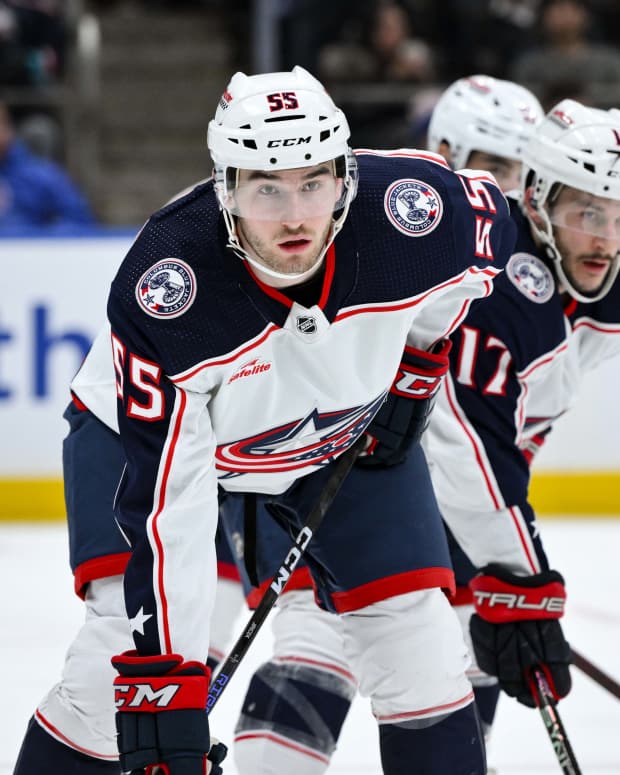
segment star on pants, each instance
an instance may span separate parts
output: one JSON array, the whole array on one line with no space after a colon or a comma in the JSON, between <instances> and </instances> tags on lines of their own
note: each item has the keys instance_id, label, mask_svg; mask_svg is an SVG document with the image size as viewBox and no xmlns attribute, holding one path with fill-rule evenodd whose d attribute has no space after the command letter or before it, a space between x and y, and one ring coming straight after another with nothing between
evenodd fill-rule
<instances>
[{"instance_id":1,"label":"star on pants","mask_svg":"<svg viewBox=\"0 0 620 775\"><path fill-rule=\"evenodd\" d=\"M144 635L144 625L153 615L144 613L143 607L141 607L135 616L129 620L130 628L131 633L137 632L142 635Z\"/></svg>"}]
</instances>

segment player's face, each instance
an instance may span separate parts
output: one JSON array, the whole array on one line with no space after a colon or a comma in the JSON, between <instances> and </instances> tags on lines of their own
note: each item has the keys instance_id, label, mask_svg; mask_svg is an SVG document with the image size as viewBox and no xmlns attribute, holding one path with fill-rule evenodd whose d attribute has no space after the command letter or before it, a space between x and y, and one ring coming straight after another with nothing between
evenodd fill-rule
<instances>
[{"instance_id":1,"label":"player's face","mask_svg":"<svg viewBox=\"0 0 620 775\"><path fill-rule=\"evenodd\" d=\"M585 294L597 292L604 282L620 248L620 201L597 196L566 186L561 189L556 200L549 208L549 215L553 228L555 243L561 255L563 269L573 286L580 292Z\"/></svg>"},{"instance_id":2,"label":"player's face","mask_svg":"<svg viewBox=\"0 0 620 775\"><path fill-rule=\"evenodd\" d=\"M326 241L332 222L333 210L342 190L342 180L335 177L332 163L312 167L268 172L241 170L235 191L233 212L238 215L237 230L242 247L265 266L282 274L296 274L305 272L313 266Z\"/></svg>"},{"instance_id":3,"label":"player's face","mask_svg":"<svg viewBox=\"0 0 620 775\"><path fill-rule=\"evenodd\" d=\"M478 151L472 151L469 156L467 163L467 168L487 171L493 174L501 190L506 192L520 187L521 168L523 164L519 161Z\"/></svg>"}]
</instances>

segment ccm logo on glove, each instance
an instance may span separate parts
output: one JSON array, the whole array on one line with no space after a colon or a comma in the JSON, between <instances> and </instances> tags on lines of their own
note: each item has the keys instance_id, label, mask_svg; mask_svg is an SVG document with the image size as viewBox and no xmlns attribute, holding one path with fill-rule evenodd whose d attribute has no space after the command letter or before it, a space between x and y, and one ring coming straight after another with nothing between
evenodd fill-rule
<instances>
[{"instance_id":1,"label":"ccm logo on glove","mask_svg":"<svg viewBox=\"0 0 620 775\"><path fill-rule=\"evenodd\" d=\"M390 390L392 394L408 398L424 399L432 397L438 390L442 380L448 369L448 356L451 346L450 340L443 340L438 353L429 353L408 347L405 349L404 356Z\"/></svg>"},{"instance_id":2,"label":"ccm logo on glove","mask_svg":"<svg viewBox=\"0 0 620 775\"><path fill-rule=\"evenodd\" d=\"M181 684L172 684L167 682L139 683L132 682L125 685L121 684L122 678L117 678L115 682L115 706L124 710L134 709L139 710L155 710L156 708L169 709L176 707L187 707L187 702L183 700L173 704L176 695L181 688Z\"/></svg>"}]
</instances>

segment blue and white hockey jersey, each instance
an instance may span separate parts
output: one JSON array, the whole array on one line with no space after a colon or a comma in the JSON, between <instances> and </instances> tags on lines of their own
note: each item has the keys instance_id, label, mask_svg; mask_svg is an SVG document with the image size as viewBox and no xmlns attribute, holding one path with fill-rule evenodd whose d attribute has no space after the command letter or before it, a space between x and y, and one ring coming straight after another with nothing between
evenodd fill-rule
<instances>
[{"instance_id":1,"label":"blue and white hockey jersey","mask_svg":"<svg viewBox=\"0 0 620 775\"><path fill-rule=\"evenodd\" d=\"M138 651L144 654L174 651L203 661L207 655L210 606L215 586L213 540L217 519L217 483L227 490L282 493L298 478L312 473L346 450L370 422L395 376L405 344L426 349L453 331L466 315L471 301L488 295L513 246L515 232L505 199L487 173L453 173L440 157L425 153L359 151L360 187L344 226L327 254L323 285L318 303L307 309L258 279L246 264L225 248L226 234L211 183L203 184L151 217L128 253L112 285L108 306L119 403L119 427L128 462L117 496L117 519L134 547L125 582L127 607ZM77 396L99 417L97 394L76 384Z\"/></svg>"},{"instance_id":2,"label":"blue and white hockey jersey","mask_svg":"<svg viewBox=\"0 0 620 775\"><path fill-rule=\"evenodd\" d=\"M536 247L525 217L511 199L513 217L518 227L517 245L504 273L496 280L494 293L488 301L473 306L460 329L453 335L450 372L440 392L429 427L423 441L431 469L434 488L446 523L473 564L479 568L490 562L500 563L516 574L532 574L548 567L532 508L528 502L531 460L557 418L574 404L583 375L608 358L620 354L620 280L616 281L608 295L593 304L578 303L559 293L554 272L543 252Z\"/></svg>"}]
</instances>

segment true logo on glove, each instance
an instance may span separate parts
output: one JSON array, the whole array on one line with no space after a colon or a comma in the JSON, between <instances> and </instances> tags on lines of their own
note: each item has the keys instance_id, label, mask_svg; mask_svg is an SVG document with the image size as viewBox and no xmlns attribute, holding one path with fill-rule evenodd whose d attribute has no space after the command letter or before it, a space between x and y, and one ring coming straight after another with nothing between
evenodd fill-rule
<instances>
[{"instance_id":1,"label":"true logo on glove","mask_svg":"<svg viewBox=\"0 0 620 775\"><path fill-rule=\"evenodd\" d=\"M180 688L180 684L167 683L162 687L155 689L149 684L134 684L125 685L115 685L115 704L117 708L125 710L133 709L138 710L152 709L153 707L165 709L169 707L173 699Z\"/></svg>"},{"instance_id":2,"label":"true logo on glove","mask_svg":"<svg viewBox=\"0 0 620 775\"><path fill-rule=\"evenodd\" d=\"M564 611L565 602L565 598L559 597L544 597L535 602L528 602L527 596L523 594L519 594L499 592L493 593L480 590L474 590L473 593L477 607L489 606L490 608L502 606L512 610L516 609L520 609L528 611L545 611L551 613L562 615Z\"/></svg>"}]
</instances>

